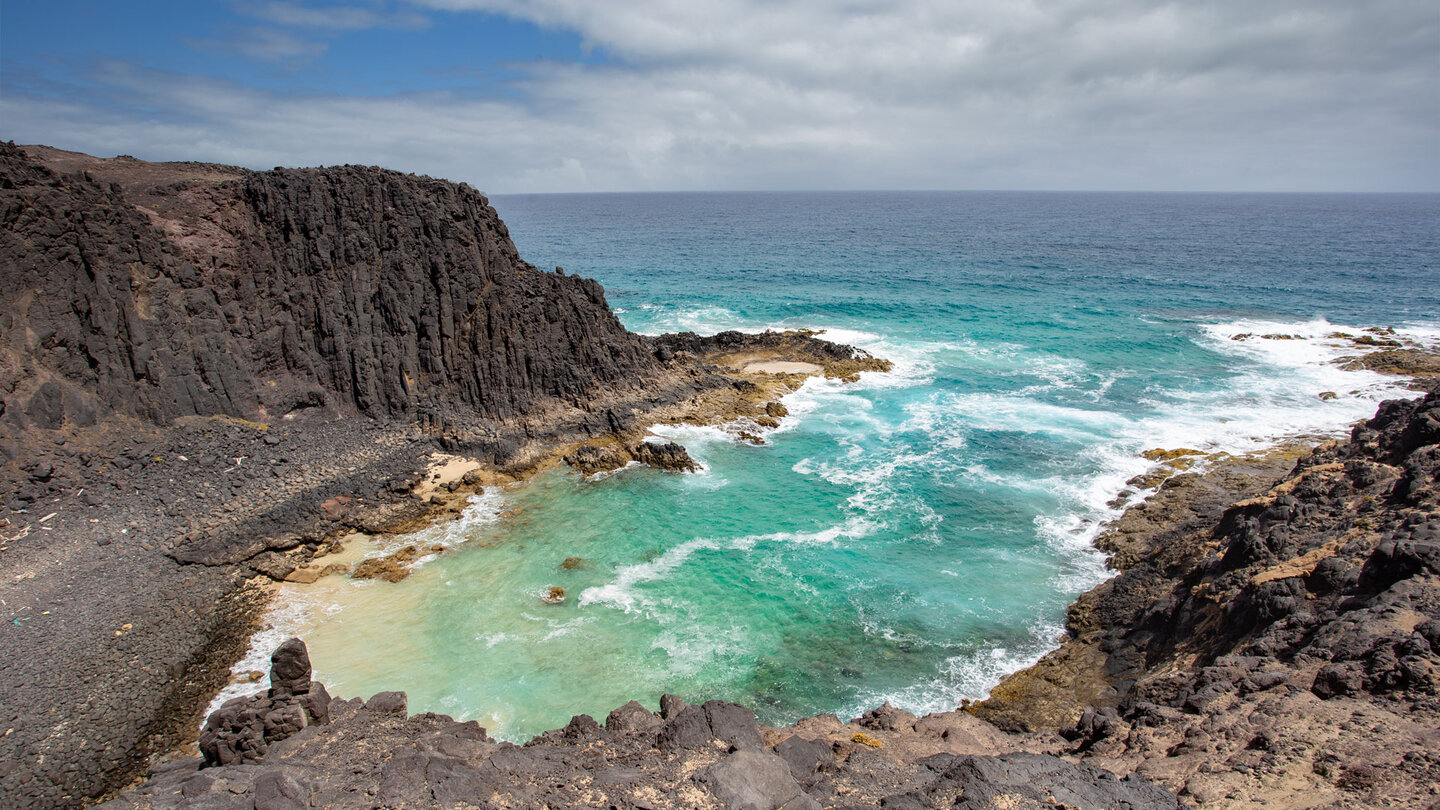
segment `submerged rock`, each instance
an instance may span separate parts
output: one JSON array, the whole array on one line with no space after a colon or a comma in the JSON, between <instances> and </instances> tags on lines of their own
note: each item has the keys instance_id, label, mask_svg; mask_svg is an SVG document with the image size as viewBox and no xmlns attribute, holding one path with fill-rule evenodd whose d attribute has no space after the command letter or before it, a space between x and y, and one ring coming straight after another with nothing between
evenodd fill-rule
<instances>
[{"instance_id":1,"label":"submerged rock","mask_svg":"<svg viewBox=\"0 0 1440 810\"><path fill-rule=\"evenodd\" d=\"M411 565L421 557L443 553L446 547L436 544L421 546L411 544L383 557L367 558L356 565L350 576L355 579L381 579L388 582L398 582L408 577L412 570Z\"/></svg>"}]
</instances>

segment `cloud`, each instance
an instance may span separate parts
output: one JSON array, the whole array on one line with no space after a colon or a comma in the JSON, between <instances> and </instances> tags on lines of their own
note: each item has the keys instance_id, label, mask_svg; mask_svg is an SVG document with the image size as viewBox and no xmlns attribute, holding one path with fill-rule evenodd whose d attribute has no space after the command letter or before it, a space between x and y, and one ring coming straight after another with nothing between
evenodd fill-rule
<instances>
[{"instance_id":1,"label":"cloud","mask_svg":"<svg viewBox=\"0 0 1440 810\"><path fill-rule=\"evenodd\" d=\"M977 2L686 0L422 0L415 8L485 12L575 32L608 57L599 64L544 62L507 66L521 75L498 99L460 91L423 91L386 95L291 95L112 63L76 80L70 97L50 89L8 86L0 107L13 132L87 151L228 161L256 167L360 161L464 180L493 192L673 189L818 188L1010 188L1310 190L1440 190L1440 99L1433 90L1440 73L1433 50L1440 24L1422 5L1397 0L1236 2L1160 5L1131 0Z\"/></svg>"},{"instance_id":2,"label":"cloud","mask_svg":"<svg viewBox=\"0 0 1440 810\"><path fill-rule=\"evenodd\" d=\"M276 24L289 27L314 29L333 32L372 29L398 29L421 30L429 27L431 21L423 14L412 12L384 13L373 9L350 6L335 6L313 7L295 3L281 2L243 3L236 6L238 12Z\"/></svg>"},{"instance_id":3,"label":"cloud","mask_svg":"<svg viewBox=\"0 0 1440 810\"><path fill-rule=\"evenodd\" d=\"M319 57L329 48L326 42L302 38L284 31L262 27L246 27L237 30L225 39L190 39L186 41L191 48L198 51L236 54L249 58L272 63L306 61Z\"/></svg>"}]
</instances>

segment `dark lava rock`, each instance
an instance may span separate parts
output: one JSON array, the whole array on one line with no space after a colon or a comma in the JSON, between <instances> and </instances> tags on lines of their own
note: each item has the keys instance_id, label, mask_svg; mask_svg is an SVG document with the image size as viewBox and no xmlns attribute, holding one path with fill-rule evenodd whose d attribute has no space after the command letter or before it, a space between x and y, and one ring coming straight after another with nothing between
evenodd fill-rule
<instances>
[{"instance_id":1,"label":"dark lava rock","mask_svg":"<svg viewBox=\"0 0 1440 810\"><path fill-rule=\"evenodd\" d=\"M708 786L725 807L737 810L773 810L789 806L793 800L803 795L801 788L791 775L786 760L762 750L739 750L698 774L697 779ZM820 807L811 799L808 806ZM796 803L795 810L807 806Z\"/></svg>"},{"instance_id":2,"label":"dark lava rock","mask_svg":"<svg viewBox=\"0 0 1440 810\"><path fill-rule=\"evenodd\" d=\"M631 453L637 461L647 465L674 472L694 472L700 469L699 464L693 460L683 446L673 442L642 442L631 448Z\"/></svg>"},{"instance_id":3,"label":"dark lava rock","mask_svg":"<svg viewBox=\"0 0 1440 810\"><path fill-rule=\"evenodd\" d=\"M405 716L407 712L408 702L406 694L400 691L379 692L364 703L364 709L369 712L380 715Z\"/></svg>"},{"instance_id":4,"label":"dark lava rock","mask_svg":"<svg viewBox=\"0 0 1440 810\"><path fill-rule=\"evenodd\" d=\"M492 741L480 726L429 713L405 717L403 695L384 692L367 700L331 700L329 722L273 737L248 714L235 726L252 732L227 750L239 750L228 763L174 762L154 767L148 780L104 807L149 810L182 806L250 809L261 807L548 807L554 810L595 807L646 808L712 806L758 810L806 810L850 806L858 797L877 797L864 805L894 808L958 806L973 807L1175 808L1175 796L1140 778L1119 779L1102 770L1049 756L936 753L957 743L897 723L897 731L875 731L897 742L893 757L855 750L841 760L831 750L859 726L842 726L832 717L828 741L793 736L767 750L750 711L736 704L712 700L698 707L666 695L664 728L657 736L649 732L661 719L634 701L611 712L604 730L588 715L576 715L565 728L545 732L522 746ZM281 690L303 688L309 677L303 646L291 641L276 657L273 677ZM228 703L217 715L235 715Z\"/></svg>"},{"instance_id":5,"label":"dark lava rock","mask_svg":"<svg viewBox=\"0 0 1440 810\"><path fill-rule=\"evenodd\" d=\"M761 749L765 748L754 714L747 708L738 704L712 700L702 705L712 736L735 749Z\"/></svg>"},{"instance_id":6,"label":"dark lava rock","mask_svg":"<svg viewBox=\"0 0 1440 810\"><path fill-rule=\"evenodd\" d=\"M661 750L671 752L679 750L696 748L709 742L713 737L705 711L699 706L687 705L666 719L658 735L657 744Z\"/></svg>"},{"instance_id":7,"label":"dark lava rock","mask_svg":"<svg viewBox=\"0 0 1440 810\"><path fill-rule=\"evenodd\" d=\"M49 374L24 374L4 397L6 415L48 430L102 408L165 424L180 416L220 414L256 420L330 407L376 416L422 416L460 407L487 419L512 419L548 400L581 405L603 385L626 388L661 368L648 339L626 332L605 304L602 287L592 280L541 272L520 259L504 225L484 196L466 185L356 166L252 172L216 167L228 181L196 183L182 196L53 173L11 144L0 146L0 309L6 313L5 335L30 333L43 339L11 344L29 366ZM144 195L151 217L136 208L135 195ZM173 240L155 225L170 226Z\"/></svg>"},{"instance_id":8,"label":"dark lava rock","mask_svg":"<svg viewBox=\"0 0 1440 810\"><path fill-rule=\"evenodd\" d=\"M608 731L625 733L638 732L650 732L656 729L662 722L654 713L646 709L637 701L632 701L614 710L607 716L605 727Z\"/></svg>"},{"instance_id":9,"label":"dark lava rock","mask_svg":"<svg viewBox=\"0 0 1440 810\"><path fill-rule=\"evenodd\" d=\"M328 722L330 698L323 684L312 683L308 653L303 642L292 638L280 646L272 656L271 687L264 695L234 698L210 715L200 735L199 745L207 766L235 765L259 761L271 746L310 726Z\"/></svg>"},{"instance_id":10,"label":"dark lava rock","mask_svg":"<svg viewBox=\"0 0 1440 810\"><path fill-rule=\"evenodd\" d=\"M963 792L954 807L970 810L990 810L1002 806L1019 810L1039 810L1062 806L1085 810L1106 810L1110 808L1142 808L1164 810L1180 807L1176 797L1163 789L1142 779L1131 778L1121 779L1104 770L1086 765L1074 765L1054 756L1022 753L990 757L959 757L943 774L943 779L955 783Z\"/></svg>"}]
</instances>

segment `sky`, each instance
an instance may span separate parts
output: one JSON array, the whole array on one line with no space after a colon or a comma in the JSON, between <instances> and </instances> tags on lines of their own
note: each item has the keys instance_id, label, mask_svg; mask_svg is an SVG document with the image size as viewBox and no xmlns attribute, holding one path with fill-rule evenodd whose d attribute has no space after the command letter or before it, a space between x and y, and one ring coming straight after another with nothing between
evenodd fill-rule
<instances>
[{"instance_id":1,"label":"sky","mask_svg":"<svg viewBox=\"0 0 1440 810\"><path fill-rule=\"evenodd\" d=\"M1440 191L1440 3L1428 0L487 0L0 0L0 139L151 160L202 160L258 168L359 163L463 181L490 193L682 190L966 189L1320 191Z\"/></svg>"}]
</instances>

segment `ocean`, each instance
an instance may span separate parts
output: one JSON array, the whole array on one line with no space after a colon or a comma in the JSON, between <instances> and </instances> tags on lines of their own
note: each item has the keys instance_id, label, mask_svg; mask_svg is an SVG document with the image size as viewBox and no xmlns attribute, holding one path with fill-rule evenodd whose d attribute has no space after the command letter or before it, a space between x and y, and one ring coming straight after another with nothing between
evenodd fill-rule
<instances>
[{"instance_id":1,"label":"ocean","mask_svg":"<svg viewBox=\"0 0 1440 810\"><path fill-rule=\"evenodd\" d=\"M494 736L519 742L584 712L599 718L631 698L654 707L662 692L743 702L769 725L829 711L847 719L886 701L917 713L952 709L1055 647L1069 602L1107 577L1104 558L1091 544L1100 527L1146 493L1125 483L1155 467L1140 454L1152 448L1244 453L1293 436L1339 436L1386 398L1417 395L1393 379L1333 362L1361 351L1338 334L1393 326L1399 339L1440 346L1440 196L1436 195L1302 195L864 192L500 196L492 199L527 261L600 280L625 326L642 333L810 328L895 362L892 373L865 373L857 384L813 379L784 401L791 414L756 448L714 427L668 427L655 432L685 445L705 469L685 476L636 467L588 480L564 468L474 499L463 520L424 533L451 548L398 583L327 578L312 586L285 586L241 670L260 669L276 642L295 633L307 639L317 676L342 696L404 689L411 707L479 720ZM550 606L539 597L553 585L565 588L566 602ZM412 539L392 539L359 553L377 554Z\"/></svg>"}]
</instances>

